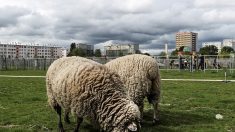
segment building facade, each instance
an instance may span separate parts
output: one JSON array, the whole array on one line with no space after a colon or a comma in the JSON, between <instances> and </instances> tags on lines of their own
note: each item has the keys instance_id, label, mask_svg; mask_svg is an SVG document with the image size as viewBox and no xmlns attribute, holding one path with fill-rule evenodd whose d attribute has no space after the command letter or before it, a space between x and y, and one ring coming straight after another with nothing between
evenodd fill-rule
<instances>
[{"instance_id":1,"label":"building facade","mask_svg":"<svg viewBox=\"0 0 235 132\"><path fill-rule=\"evenodd\" d=\"M76 43L76 48L80 48L84 50L86 55L89 56L93 56L94 49L94 45L91 45L82 43L78 43L77 45Z\"/></svg>"},{"instance_id":2,"label":"building facade","mask_svg":"<svg viewBox=\"0 0 235 132\"><path fill-rule=\"evenodd\" d=\"M109 44L111 45L104 46L105 54L107 56L111 57L115 57L122 56L130 54L135 54L139 49L139 44Z\"/></svg>"},{"instance_id":3,"label":"building facade","mask_svg":"<svg viewBox=\"0 0 235 132\"><path fill-rule=\"evenodd\" d=\"M190 32L179 32L177 33L176 34L176 48L178 51L180 47L185 46L190 48L192 52L196 52L196 49L198 37L198 33Z\"/></svg>"},{"instance_id":4,"label":"building facade","mask_svg":"<svg viewBox=\"0 0 235 132\"><path fill-rule=\"evenodd\" d=\"M212 45L216 46L218 50L218 52L221 52L222 46L222 42L218 41L213 41L215 42L204 42L202 43L202 47L204 47Z\"/></svg>"},{"instance_id":5,"label":"building facade","mask_svg":"<svg viewBox=\"0 0 235 132\"><path fill-rule=\"evenodd\" d=\"M21 43L9 44L5 43L5 44L0 43L0 57L13 58L48 58L59 58L63 56L62 52L62 48L61 47L51 46L43 46L38 44L34 45L30 44L19 44Z\"/></svg>"},{"instance_id":6,"label":"building facade","mask_svg":"<svg viewBox=\"0 0 235 132\"><path fill-rule=\"evenodd\" d=\"M226 46L232 47L235 51L235 40L233 39L224 39L223 42L223 47Z\"/></svg>"}]
</instances>

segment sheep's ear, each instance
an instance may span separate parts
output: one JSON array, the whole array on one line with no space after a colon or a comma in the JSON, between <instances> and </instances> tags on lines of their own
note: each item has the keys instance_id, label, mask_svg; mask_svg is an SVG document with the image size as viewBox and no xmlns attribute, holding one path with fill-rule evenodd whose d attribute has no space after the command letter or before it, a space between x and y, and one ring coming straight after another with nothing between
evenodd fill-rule
<instances>
[{"instance_id":1,"label":"sheep's ear","mask_svg":"<svg viewBox=\"0 0 235 132\"><path fill-rule=\"evenodd\" d=\"M131 131L134 131L132 132L137 131L137 125L136 124L132 122L133 123L129 124L127 128Z\"/></svg>"}]
</instances>

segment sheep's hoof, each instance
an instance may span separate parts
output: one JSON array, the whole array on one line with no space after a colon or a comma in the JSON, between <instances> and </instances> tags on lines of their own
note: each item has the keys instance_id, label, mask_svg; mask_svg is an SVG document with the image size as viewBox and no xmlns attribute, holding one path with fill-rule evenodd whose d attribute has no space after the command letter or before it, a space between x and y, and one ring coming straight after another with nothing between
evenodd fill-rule
<instances>
[{"instance_id":1,"label":"sheep's hoof","mask_svg":"<svg viewBox=\"0 0 235 132\"><path fill-rule=\"evenodd\" d=\"M66 131L62 128L58 131L60 132L64 132Z\"/></svg>"},{"instance_id":2,"label":"sheep's hoof","mask_svg":"<svg viewBox=\"0 0 235 132\"><path fill-rule=\"evenodd\" d=\"M155 119L153 119L153 125L157 125L155 124L159 123L160 120L157 118Z\"/></svg>"},{"instance_id":3,"label":"sheep's hoof","mask_svg":"<svg viewBox=\"0 0 235 132\"><path fill-rule=\"evenodd\" d=\"M69 119L67 118L65 118L65 123L70 124L71 123Z\"/></svg>"},{"instance_id":4,"label":"sheep's hoof","mask_svg":"<svg viewBox=\"0 0 235 132\"><path fill-rule=\"evenodd\" d=\"M140 125L143 126L144 122L143 118L140 122Z\"/></svg>"},{"instance_id":5,"label":"sheep's hoof","mask_svg":"<svg viewBox=\"0 0 235 132\"><path fill-rule=\"evenodd\" d=\"M65 132L65 131L61 122L59 124L59 132Z\"/></svg>"}]
</instances>

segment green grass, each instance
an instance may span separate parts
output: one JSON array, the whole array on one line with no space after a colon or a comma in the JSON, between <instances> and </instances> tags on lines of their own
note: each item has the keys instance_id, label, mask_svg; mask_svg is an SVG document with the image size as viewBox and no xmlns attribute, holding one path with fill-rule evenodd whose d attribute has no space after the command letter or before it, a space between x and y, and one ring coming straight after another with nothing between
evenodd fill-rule
<instances>
[{"instance_id":1,"label":"green grass","mask_svg":"<svg viewBox=\"0 0 235 132\"><path fill-rule=\"evenodd\" d=\"M225 77L225 71L223 70L219 70L218 72L215 70L208 70L204 72L205 71L196 71L192 72L181 70L183 71L175 70L161 70L161 78L168 79L175 79L179 78L186 79L218 79L223 80ZM230 73L230 71L226 71L227 79L231 80L235 80L235 71L234 71Z\"/></svg>"},{"instance_id":2,"label":"green grass","mask_svg":"<svg viewBox=\"0 0 235 132\"><path fill-rule=\"evenodd\" d=\"M46 71L42 70L6 70L8 71L4 70L0 70L0 75L9 75L24 76L44 76L46 73Z\"/></svg>"},{"instance_id":3,"label":"green grass","mask_svg":"<svg viewBox=\"0 0 235 132\"><path fill-rule=\"evenodd\" d=\"M152 107L146 102L144 114L144 122L142 126L142 132L154 132L159 131L170 132L174 131L183 132L195 131L210 132L231 132L235 131L235 92L234 83L212 82L190 82L168 81L162 81L162 94L160 108L160 121L157 126L152 125ZM47 103L45 81L43 78L6 78L0 77L0 132L12 132L43 131L57 131L57 117L56 112L49 107ZM191 77L191 73L173 72L161 71L162 78L176 78L182 76L186 78ZM13 75L45 75L45 72L39 71L13 71L5 72L4 70L4 74ZM85 120L81 127L82 132L96 131L92 126L92 124ZM64 124L66 131L72 131L75 125L73 116L72 119L72 124ZM219 74L215 73L208 73L208 76L206 72L206 77L220 78ZM224 118L218 121L215 117L216 114L221 114ZM205 77L199 74L194 74L195 78Z\"/></svg>"},{"instance_id":4,"label":"green grass","mask_svg":"<svg viewBox=\"0 0 235 132\"><path fill-rule=\"evenodd\" d=\"M161 70L161 78L166 79L175 79L179 78L192 79L218 79L222 80L226 77L224 77L224 72L223 70L219 70L218 72L214 70L207 70L206 72L202 71L198 71L192 72L181 70L183 71L175 70ZM37 76L44 76L46 75L46 71L42 70L19 70L1 71L0 69L0 75L7 75L30 76L30 75ZM231 80L235 80L235 71L232 72L234 73L230 73L230 71L227 71L227 79Z\"/></svg>"}]
</instances>

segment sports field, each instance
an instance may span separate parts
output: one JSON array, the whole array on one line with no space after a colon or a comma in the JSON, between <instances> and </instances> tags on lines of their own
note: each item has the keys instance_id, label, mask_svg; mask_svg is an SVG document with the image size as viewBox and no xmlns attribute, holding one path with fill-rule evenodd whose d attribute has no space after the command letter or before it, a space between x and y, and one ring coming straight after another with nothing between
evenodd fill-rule
<instances>
[{"instance_id":1,"label":"sports field","mask_svg":"<svg viewBox=\"0 0 235 132\"><path fill-rule=\"evenodd\" d=\"M183 132L195 131L212 132L235 132L235 83L231 82L227 83L223 82L208 82L178 81L162 81L162 93L160 107L161 114L160 115L160 122L156 125L152 125L152 108L146 101L144 116L144 122L142 126L142 132L155 132L159 131L170 132L174 131ZM15 131L19 132L32 131L57 131L57 114L49 107L47 103L45 83L45 79L41 77L37 78L28 78L20 77L16 78L8 77L0 77L0 131ZM184 78L187 79L217 79L224 80L224 71L217 72L207 71L205 73L201 71L192 73L185 71L181 72L177 71L165 71L161 71L161 78L166 79ZM0 75L10 75L41 76L45 76L45 71L0 71ZM96 130L88 120L85 120L81 127L82 132L96 131ZM65 130L72 131L75 126L73 116L72 119L72 124L64 124ZM228 79L234 80L235 78L234 74L228 74L227 80ZM215 119L216 114L222 115L223 119Z\"/></svg>"}]
</instances>

